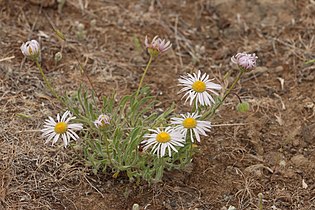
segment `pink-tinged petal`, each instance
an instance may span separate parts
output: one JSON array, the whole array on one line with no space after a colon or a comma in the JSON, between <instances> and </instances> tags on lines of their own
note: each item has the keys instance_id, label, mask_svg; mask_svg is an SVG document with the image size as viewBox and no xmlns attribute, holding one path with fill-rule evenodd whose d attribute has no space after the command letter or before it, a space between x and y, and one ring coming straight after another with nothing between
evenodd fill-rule
<instances>
[{"instance_id":1,"label":"pink-tinged petal","mask_svg":"<svg viewBox=\"0 0 315 210\"><path fill-rule=\"evenodd\" d=\"M155 36L151 42L150 44L146 35L145 42L146 47L152 49L154 53L154 56L156 56L160 53L164 53L165 52L169 49L170 49L172 45L171 46L170 41L166 41L164 38L163 40L161 39L157 36Z\"/></svg>"},{"instance_id":2,"label":"pink-tinged petal","mask_svg":"<svg viewBox=\"0 0 315 210\"><path fill-rule=\"evenodd\" d=\"M159 44L159 48L163 49L164 48L165 40L164 38L164 40L160 40Z\"/></svg>"},{"instance_id":3,"label":"pink-tinged petal","mask_svg":"<svg viewBox=\"0 0 315 210\"><path fill-rule=\"evenodd\" d=\"M241 67L247 70L251 70L256 67L256 60L259 58L254 54L248 54L244 52L242 53L238 53L234 56L231 57L231 61L235 64L236 64Z\"/></svg>"},{"instance_id":4,"label":"pink-tinged petal","mask_svg":"<svg viewBox=\"0 0 315 210\"><path fill-rule=\"evenodd\" d=\"M157 38L158 40L158 35L157 35L153 38L152 42L153 44L156 40Z\"/></svg>"}]
</instances>

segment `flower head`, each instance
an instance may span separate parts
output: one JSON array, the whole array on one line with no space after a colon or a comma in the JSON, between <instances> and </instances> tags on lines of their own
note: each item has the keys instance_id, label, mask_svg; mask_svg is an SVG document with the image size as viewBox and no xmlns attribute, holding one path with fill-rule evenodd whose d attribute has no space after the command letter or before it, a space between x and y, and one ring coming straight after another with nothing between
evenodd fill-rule
<instances>
[{"instance_id":1,"label":"flower head","mask_svg":"<svg viewBox=\"0 0 315 210\"><path fill-rule=\"evenodd\" d=\"M32 41L27 41L25 44L24 42L20 48L24 56L25 56L33 60L38 59L40 62L40 44L35 40L30 40Z\"/></svg>"},{"instance_id":2,"label":"flower head","mask_svg":"<svg viewBox=\"0 0 315 210\"><path fill-rule=\"evenodd\" d=\"M161 53L163 53L170 49L172 45L170 41L166 41L165 39L161 40L163 39L158 38L158 36L155 36L151 42L151 43L148 42L148 38L146 35L145 40L145 44L148 51L151 56L155 57Z\"/></svg>"},{"instance_id":3,"label":"flower head","mask_svg":"<svg viewBox=\"0 0 315 210\"><path fill-rule=\"evenodd\" d=\"M60 137L62 138L65 147L69 144L71 137L74 141L75 140L79 139L79 136L73 131L77 131L82 129L83 128L81 123L79 123L69 124L69 121L74 119L77 118L71 115L70 111L66 111L62 116L61 119L59 114L57 114L57 121L55 121L51 116L50 118L45 120L45 124L43 129L40 131L44 133L41 135L45 138L47 138L45 143L47 143L52 140L52 145L57 142Z\"/></svg>"},{"instance_id":4,"label":"flower head","mask_svg":"<svg viewBox=\"0 0 315 210\"><path fill-rule=\"evenodd\" d=\"M107 127L105 126L110 124L110 122L111 118L107 115L103 114L101 114L98 118L98 119L94 121L94 125L97 127Z\"/></svg>"},{"instance_id":5,"label":"flower head","mask_svg":"<svg viewBox=\"0 0 315 210\"><path fill-rule=\"evenodd\" d=\"M158 127L156 130L150 129L148 130L152 132L153 133L144 135L145 140L144 140L140 143L144 144L144 148L142 149L146 150L150 147L153 146L151 152L156 153L159 157L163 157L166 153L166 149L168 150L168 154L170 158L171 156L171 152L172 150L176 152L178 152L179 151L175 148L178 147L183 147L184 145L185 140L183 134L178 131L177 131L170 127L168 127L164 129L166 130L160 130Z\"/></svg>"},{"instance_id":6,"label":"flower head","mask_svg":"<svg viewBox=\"0 0 315 210\"><path fill-rule=\"evenodd\" d=\"M180 84L178 85L183 86L184 86L180 91L179 93L184 92L186 92L182 98L186 97L186 101L190 100L190 104L191 106L195 100L196 107L197 106L198 108L198 103L202 105L203 106L208 106L212 105L210 104L215 102L213 98L210 94L211 93L218 95L218 93L214 90L219 90L222 88L221 85L213 83L210 79L209 81L209 76L205 72L202 76L200 71L197 72L199 73L188 74L187 76L183 76L179 79L178 80Z\"/></svg>"},{"instance_id":7,"label":"flower head","mask_svg":"<svg viewBox=\"0 0 315 210\"><path fill-rule=\"evenodd\" d=\"M238 53L234 56L231 57L231 61L236 64L240 67L245 69L247 70L251 70L255 68L256 66L256 60L259 58L254 54L248 54L244 52L242 53Z\"/></svg>"},{"instance_id":8,"label":"flower head","mask_svg":"<svg viewBox=\"0 0 315 210\"><path fill-rule=\"evenodd\" d=\"M187 113L186 115L182 114L180 118L175 117L171 119L171 124L175 125L175 130L177 130L181 132L185 137L185 139L187 135L189 135L192 142L194 142L194 135L199 143L200 141L200 135L207 136L206 132L211 131L209 130L211 127L211 123L208 121L201 121L197 119L201 116L197 114L199 113Z\"/></svg>"}]
</instances>

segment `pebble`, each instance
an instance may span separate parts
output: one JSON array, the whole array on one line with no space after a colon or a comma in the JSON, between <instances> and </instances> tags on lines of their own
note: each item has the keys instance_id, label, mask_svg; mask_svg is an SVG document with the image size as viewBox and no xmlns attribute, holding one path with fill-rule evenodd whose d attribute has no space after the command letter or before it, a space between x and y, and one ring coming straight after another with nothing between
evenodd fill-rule
<instances>
[{"instance_id":1,"label":"pebble","mask_svg":"<svg viewBox=\"0 0 315 210\"><path fill-rule=\"evenodd\" d=\"M291 162L296 166L303 166L307 165L309 161L307 161L309 160L302 155L300 154L298 155L296 155L291 158Z\"/></svg>"}]
</instances>

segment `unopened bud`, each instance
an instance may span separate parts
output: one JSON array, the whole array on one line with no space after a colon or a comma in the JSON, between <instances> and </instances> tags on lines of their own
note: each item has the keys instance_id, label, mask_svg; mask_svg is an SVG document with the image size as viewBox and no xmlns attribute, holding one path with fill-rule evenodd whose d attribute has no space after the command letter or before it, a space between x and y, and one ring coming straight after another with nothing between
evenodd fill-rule
<instances>
[{"instance_id":1,"label":"unopened bud","mask_svg":"<svg viewBox=\"0 0 315 210\"><path fill-rule=\"evenodd\" d=\"M29 59L36 60L40 62L41 61L41 57L40 44L35 40L30 40L32 41L27 41L25 44L24 42L20 48L24 56L28 57Z\"/></svg>"},{"instance_id":2,"label":"unopened bud","mask_svg":"<svg viewBox=\"0 0 315 210\"><path fill-rule=\"evenodd\" d=\"M140 208L139 204L135 203L134 205L133 203L132 210L139 210Z\"/></svg>"},{"instance_id":3,"label":"unopened bud","mask_svg":"<svg viewBox=\"0 0 315 210\"><path fill-rule=\"evenodd\" d=\"M76 35L79 40L83 40L84 39L86 35L85 26L84 24L78 22L78 21L75 23L76 25L77 32L76 30Z\"/></svg>"},{"instance_id":4,"label":"unopened bud","mask_svg":"<svg viewBox=\"0 0 315 210\"><path fill-rule=\"evenodd\" d=\"M247 112L249 110L250 106L248 102L241 102L243 103L239 103L236 108L237 108L237 111L242 112Z\"/></svg>"},{"instance_id":5,"label":"unopened bud","mask_svg":"<svg viewBox=\"0 0 315 210\"><path fill-rule=\"evenodd\" d=\"M61 61L63 56L62 57L62 53L61 52L57 52L54 57L55 62L57 63Z\"/></svg>"},{"instance_id":6,"label":"unopened bud","mask_svg":"<svg viewBox=\"0 0 315 210\"><path fill-rule=\"evenodd\" d=\"M97 23L96 19L94 19L90 21L90 24L93 29L96 25L96 21Z\"/></svg>"},{"instance_id":7,"label":"unopened bud","mask_svg":"<svg viewBox=\"0 0 315 210\"><path fill-rule=\"evenodd\" d=\"M156 57L161 53L163 53L170 49L172 45L170 41L166 41L164 38L163 40L161 39L157 36L155 36L151 42L150 44L147 35L145 38L145 43L147 50L148 48L148 53L149 53L151 57Z\"/></svg>"},{"instance_id":8,"label":"unopened bud","mask_svg":"<svg viewBox=\"0 0 315 210\"><path fill-rule=\"evenodd\" d=\"M110 116L103 114L101 114L98 118L98 119L94 121L94 125L97 127L105 128L106 126L110 124L110 120L111 120Z\"/></svg>"},{"instance_id":9,"label":"unopened bud","mask_svg":"<svg viewBox=\"0 0 315 210\"><path fill-rule=\"evenodd\" d=\"M67 0L57 0L58 4L58 11L61 15L63 7L66 1Z\"/></svg>"},{"instance_id":10,"label":"unopened bud","mask_svg":"<svg viewBox=\"0 0 315 210\"><path fill-rule=\"evenodd\" d=\"M231 61L236 64L241 68L249 71L250 70L254 69L256 66L256 60L259 58L254 54L249 54L244 52L242 53L237 53L235 56L231 57Z\"/></svg>"},{"instance_id":11,"label":"unopened bud","mask_svg":"<svg viewBox=\"0 0 315 210\"><path fill-rule=\"evenodd\" d=\"M77 28L79 31L83 31L85 28L84 24L80 23L78 23Z\"/></svg>"}]
</instances>

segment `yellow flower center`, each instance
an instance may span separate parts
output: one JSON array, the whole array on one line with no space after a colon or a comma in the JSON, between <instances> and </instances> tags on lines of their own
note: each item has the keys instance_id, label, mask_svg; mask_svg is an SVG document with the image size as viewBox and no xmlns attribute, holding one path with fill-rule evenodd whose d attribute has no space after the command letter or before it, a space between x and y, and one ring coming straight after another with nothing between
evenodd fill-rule
<instances>
[{"instance_id":1,"label":"yellow flower center","mask_svg":"<svg viewBox=\"0 0 315 210\"><path fill-rule=\"evenodd\" d=\"M164 132L159 132L161 133L157 134L156 139L159 143L166 143L170 141L171 140L171 136L166 132L162 131Z\"/></svg>"},{"instance_id":2,"label":"yellow flower center","mask_svg":"<svg viewBox=\"0 0 315 210\"><path fill-rule=\"evenodd\" d=\"M188 129L193 128L195 128L197 125L197 121L193 118L187 118L182 122L184 123L182 123L184 127Z\"/></svg>"},{"instance_id":3,"label":"yellow flower center","mask_svg":"<svg viewBox=\"0 0 315 210\"><path fill-rule=\"evenodd\" d=\"M104 128L108 126L110 124L103 121L101 121L101 123L100 127Z\"/></svg>"},{"instance_id":4,"label":"yellow flower center","mask_svg":"<svg viewBox=\"0 0 315 210\"><path fill-rule=\"evenodd\" d=\"M32 55L33 53L31 47L29 47L28 50L29 50L29 54Z\"/></svg>"},{"instance_id":5,"label":"yellow flower center","mask_svg":"<svg viewBox=\"0 0 315 210\"><path fill-rule=\"evenodd\" d=\"M205 91L206 89L206 84L202 81L199 80L195 81L192 85L192 89L195 91L200 93Z\"/></svg>"},{"instance_id":6,"label":"yellow flower center","mask_svg":"<svg viewBox=\"0 0 315 210\"><path fill-rule=\"evenodd\" d=\"M148 50L149 55L153 57L157 57L159 54L160 53L158 49L153 47L149 47Z\"/></svg>"},{"instance_id":7,"label":"yellow flower center","mask_svg":"<svg viewBox=\"0 0 315 210\"><path fill-rule=\"evenodd\" d=\"M58 122L55 126L54 131L58 134L62 134L66 132L68 127L67 124L68 123L62 122Z\"/></svg>"}]
</instances>

